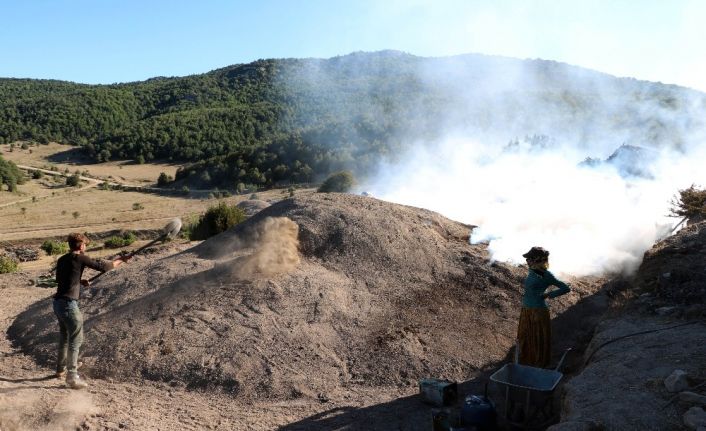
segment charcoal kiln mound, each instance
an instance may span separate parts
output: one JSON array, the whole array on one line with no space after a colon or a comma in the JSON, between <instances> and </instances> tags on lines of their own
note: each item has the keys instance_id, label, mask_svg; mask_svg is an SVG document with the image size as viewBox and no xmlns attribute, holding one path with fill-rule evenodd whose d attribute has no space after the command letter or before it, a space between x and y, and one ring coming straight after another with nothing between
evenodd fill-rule
<instances>
[{"instance_id":1,"label":"charcoal kiln mound","mask_svg":"<svg viewBox=\"0 0 706 431\"><path fill-rule=\"evenodd\" d=\"M469 244L469 227L426 210L394 204L367 197L342 194L316 194L284 200L265 209L238 226L185 251L163 258L140 258L106 275L80 300L85 319L86 340L83 350L84 373L93 377L137 381L146 378L195 389L225 391L246 399L314 397L348 385L413 385L419 377L432 376L462 380L490 363L503 359L514 342L524 269L489 262L486 246ZM55 324L48 299L33 306L17 318L10 331L14 340L41 360L51 364L55 355ZM555 312L566 308L583 293L573 293L556 302Z\"/></svg>"}]
</instances>

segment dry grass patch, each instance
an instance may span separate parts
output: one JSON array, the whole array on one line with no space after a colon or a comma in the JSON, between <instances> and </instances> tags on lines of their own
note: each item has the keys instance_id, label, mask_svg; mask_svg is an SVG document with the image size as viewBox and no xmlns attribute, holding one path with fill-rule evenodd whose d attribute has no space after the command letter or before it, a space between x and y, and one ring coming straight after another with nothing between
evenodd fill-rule
<instances>
[{"instance_id":1,"label":"dry grass patch","mask_svg":"<svg viewBox=\"0 0 706 431\"><path fill-rule=\"evenodd\" d=\"M175 196L91 188L77 191L73 188L55 189L54 194L40 199L35 202L28 202L0 208L0 236L5 241L61 236L74 231L93 233L124 229L136 230L161 228L170 218L179 217L188 222L195 219L215 203L218 199L193 199ZM280 200L284 197L279 189L258 193L259 198L265 200ZM247 194L223 199L227 204L235 204L248 198ZM37 182L42 180L30 180L27 186ZM301 193L312 193L309 189Z\"/></svg>"},{"instance_id":2,"label":"dry grass patch","mask_svg":"<svg viewBox=\"0 0 706 431\"><path fill-rule=\"evenodd\" d=\"M174 177L180 164L154 163L136 164L131 161L115 161L94 164L82 157L76 152L77 147L55 143L51 143L46 145L32 146L25 150L20 149L17 143L13 152L9 152L9 144L0 146L4 158L20 165L26 165L36 167L47 165L55 166L61 171L68 169L73 173L77 168L81 171L87 170L91 176L106 179L112 178L117 181L141 185L147 185L156 183L159 174L163 172Z\"/></svg>"}]
</instances>

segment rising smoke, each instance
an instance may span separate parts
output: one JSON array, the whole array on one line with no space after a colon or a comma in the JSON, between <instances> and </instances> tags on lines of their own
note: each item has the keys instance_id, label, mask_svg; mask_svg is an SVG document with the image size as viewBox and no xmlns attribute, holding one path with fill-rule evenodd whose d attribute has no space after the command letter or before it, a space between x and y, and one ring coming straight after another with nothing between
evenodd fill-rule
<instances>
[{"instance_id":1,"label":"rising smoke","mask_svg":"<svg viewBox=\"0 0 706 431\"><path fill-rule=\"evenodd\" d=\"M692 153L688 156L666 151L653 167L654 178L624 177L617 166L580 167L581 154L568 151L549 150L538 152L523 151L488 155L491 145L467 139L448 139L432 152L427 149L415 149L405 162L385 169L369 186L383 199L435 210L453 219L478 225L472 236L473 242L488 241L493 259L518 263L524 259L520 256L535 244L550 249L552 267L561 272L583 275L607 272L631 272L639 265L643 253L661 236L667 233L676 221L667 217L670 199L678 189L687 187L693 182L706 184L706 174L700 165L705 154Z\"/></svg>"},{"instance_id":2,"label":"rising smoke","mask_svg":"<svg viewBox=\"0 0 706 431\"><path fill-rule=\"evenodd\" d=\"M376 174L362 181L362 188L385 200L431 209L457 220L478 226L471 240L488 242L493 259L519 263L530 246L540 245L551 250L551 265L556 271L578 275L635 271L644 252L659 238L667 233L678 220L668 218L670 201L677 191L693 184L706 185L706 171L701 167L706 151L706 95L677 87L616 77L559 63L473 55L434 59L420 59L392 53L403 60L407 79L419 93L427 94L435 106L434 131L421 138L407 135L396 138L405 142L405 151L381 162ZM336 59L338 70L330 65L325 77L321 67L310 80L332 82L345 75L393 73L380 67L380 53L374 53L375 65L365 65L365 55L355 54L346 70L346 59ZM410 103L418 111L414 118L431 118L428 108L411 92ZM624 144L639 150L630 156L610 155ZM362 93L372 95L385 92L372 86ZM409 79L409 64L416 64L415 79ZM595 163L580 163L590 156Z\"/></svg>"}]
</instances>

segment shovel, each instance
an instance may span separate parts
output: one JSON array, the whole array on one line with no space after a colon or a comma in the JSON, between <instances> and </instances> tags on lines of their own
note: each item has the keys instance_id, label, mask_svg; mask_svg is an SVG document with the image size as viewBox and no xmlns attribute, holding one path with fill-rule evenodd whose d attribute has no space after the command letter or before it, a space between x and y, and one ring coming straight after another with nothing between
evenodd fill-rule
<instances>
[{"instance_id":1,"label":"shovel","mask_svg":"<svg viewBox=\"0 0 706 431\"><path fill-rule=\"evenodd\" d=\"M127 255L130 258L138 254L157 243L174 237L178 234L182 226L182 222L179 218L175 218L168 223L162 230L163 234L159 237ZM106 272L102 272L89 279L89 283L93 282Z\"/></svg>"}]
</instances>

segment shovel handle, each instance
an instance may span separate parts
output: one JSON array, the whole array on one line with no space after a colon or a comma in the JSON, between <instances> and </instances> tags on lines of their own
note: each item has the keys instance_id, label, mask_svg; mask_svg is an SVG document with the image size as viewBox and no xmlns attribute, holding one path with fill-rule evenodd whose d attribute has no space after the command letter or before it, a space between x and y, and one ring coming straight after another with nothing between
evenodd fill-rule
<instances>
[{"instance_id":1,"label":"shovel handle","mask_svg":"<svg viewBox=\"0 0 706 431\"><path fill-rule=\"evenodd\" d=\"M127 256L132 257L137 254L141 252L147 248L157 243L157 242L165 240L168 236L166 233L158 238L154 240L153 240L136 250L127 254ZM102 272L98 274L89 279L89 283L93 282L94 281L103 275L106 272Z\"/></svg>"},{"instance_id":2,"label":"shovel handle","mask_svg":"<svg viewBox=\"0 0 706 431\"><path fill-rule=\"evenodd\" d=\"M571 347L570 347L566 349L561 358L555 369L555 371L559 371L565 360L566 356L572 349Z\"/></svg>"}]
</instances>

